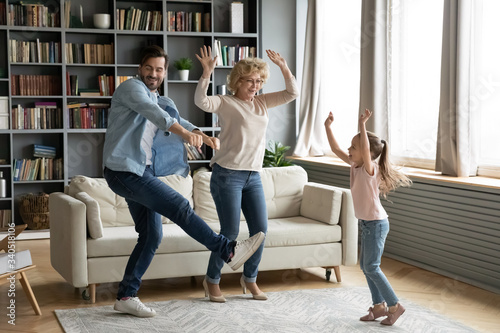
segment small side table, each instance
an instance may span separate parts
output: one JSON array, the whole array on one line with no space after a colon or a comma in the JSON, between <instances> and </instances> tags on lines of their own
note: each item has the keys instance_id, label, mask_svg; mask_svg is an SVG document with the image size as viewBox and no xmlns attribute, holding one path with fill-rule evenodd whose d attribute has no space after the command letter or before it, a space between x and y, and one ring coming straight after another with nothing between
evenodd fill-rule
<instances>
[{"instance_id":1,"label":"small side table","mask_svg":"<svg viewBox=\"0 0 500 333\"><path fill-rule=\"evenodd\" d=\"M25 267L9 272L0 275L0 279L3 279L14 274L18 275L18 279L22 286L25 292L28 299L31 304L36 315L41 315L41 311L31 287L28 279L26 275L26 271L36 268L36 265L32 265ZM8 252L8 236L0 241L0 251ZM15 227L15 238L27 227L27 223L23 225L19 225Z\"/></svg>"}]
</instances>

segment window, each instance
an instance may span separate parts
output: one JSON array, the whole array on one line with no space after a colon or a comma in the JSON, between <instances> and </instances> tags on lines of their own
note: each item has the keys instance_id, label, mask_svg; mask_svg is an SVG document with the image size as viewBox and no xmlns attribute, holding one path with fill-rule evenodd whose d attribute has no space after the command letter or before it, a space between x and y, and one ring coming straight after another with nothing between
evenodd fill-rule
<instances>
[{"instance_id":1,"label":"window","mask_svg":"<svg viewBox=\"0 0 500 333\"><path fill-rule=\"evenodd\" d=\"M433 168L436 155L437 128L439 111L442 41L443 14L444 0L393 0L390 10L390 28L388 56L389 60L389 127L391 150L394 160L409 166Z\"/></svg>"},{"instance_id":2,"label":"window","mask_svg":"<svg viewBox=\"0 0 500 333\"><path fill-rule=\"evenodd\" d=\"M389 0L387 47L388 63L389 139L393 161L403 165L433 169L435 165L441 84L441 68L444 0ZM330 110L335 115L334 132L342 148L348 148L352 137L357 131L357 123L359 96L361 21L361 1L336 1L325 1L324 20L324 39L326 46L323 54L320 110L324 113L317 116L324 120ZM497 132L500 121L500 62L498 58L500 51L497 35L500 30L500 0L483 0L474 2L474 43L473 54L475 75L470 83L472 110L478 130L474 137L479 164L478 175L500 177L500 146ZM330 152L326 139L323 151Z\"/></svg>"},{"instance_id":3,"label":"window","mask_svg":"<svg viewBox=\"0 0 500 333\"><path fill-rule=\"evenodd\" d=\"M322 65L322 77L319 109L323 113L317 116L324 120L331 110L335 119L333 126L339 146L346 150L350 145L351 140L357 131L357 118L359 105L360 73L360 44L361 22L361 0L346 1L342 0L324 1L323 20L324 24L323 35L325 43ZM328 154L332 154L325 135L323 151Z\"/></svg>"},{"instance_id":4,"label":"window","mask_svg":"<svg viewBox=\"0 0 500 333\"><path fill-rule=\"evenodd\" d=\"M498 56L500 49L500 45L498 42L498 31L500 31L500 21L498 17L500 13L500 2L497 0L484 0L476 4L476 50L475 58L476 80L471 98L474 106L474 110L478 115L479 136L478 141L479 151L478 155L479 163L479 175L490 176L499 176L500 158L500 149L498 133L498 129L500 122L500 63Z\"/></svg>"}]
</instances>

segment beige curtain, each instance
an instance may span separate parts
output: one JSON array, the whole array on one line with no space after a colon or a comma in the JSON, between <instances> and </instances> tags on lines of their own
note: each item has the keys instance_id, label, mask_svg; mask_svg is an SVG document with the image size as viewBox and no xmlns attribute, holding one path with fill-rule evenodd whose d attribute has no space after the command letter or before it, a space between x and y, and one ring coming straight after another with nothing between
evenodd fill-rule
<instances>
[{"instance_id":1,"label":"beige curtain","mask_svg":"<svg viewBox=\"0 0 500 333\"><path fill-rule=\"evenodd\" d=\"M473 32L474 14L474 0L445 0L443 27L443 40L441 82L441 95L439 115L436 163L436 170L448 175L462 177L473 176L477 174L477 162L474 131L475 127L474 113L472 109L471 96L474 81L473 64L474 36Z\"/></svg>"},{"instance_id":2,"label":"beige curtain","mask_svg":"<svg viewBox=\"0 0 500 333\"><path fill-rule=\"evenodd\" d=\"M363 112L367 108L373 111L373 115L369 120L366 126L368 130L373 132L383 139L389 139L389 110L388 99L389 89L387 73L388 65L388 24L387 14L388 10L388 0L363 0L362 4L361 31L361 58L360 97L359 112Z\"/></svg>"},{"instance_id":3,"label":"beige curtain","mask_svg":"<svg viewBox=\"0 0 500 333\"><path fill-rule=\"evenodd\" d=\"M299 119L300 128L296 145L293 156L315 156L324 155L321 148L322 137L324 130L322 126L324 119L319 119L320 100L321 88L321 67L323 51L322 42L323 25L322 16L324 15L319 15L322 11L324 0L308 0L305 46L304 62Z\"/></svg>"}]
</instances>

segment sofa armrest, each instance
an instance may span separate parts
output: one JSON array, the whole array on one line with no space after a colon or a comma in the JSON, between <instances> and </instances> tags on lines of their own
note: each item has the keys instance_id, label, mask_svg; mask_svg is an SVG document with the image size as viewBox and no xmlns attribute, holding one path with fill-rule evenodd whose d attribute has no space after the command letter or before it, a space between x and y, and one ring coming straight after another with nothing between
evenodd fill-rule
<instances>
[{"instance_id":1,"label":"sofa armrest","mask_svg":"<svg viewBox=\"0 0 500 333\"><path fill-rule=\"evenodd\" d=\"M51 263L54 269L59 272L64 279L75 287L84 287L88 286L87 254L87 236L86 213L86 207L84 203L66 194L59 192L50 193L49 201L50 223L50 253Z\"/></svg>"},{"instance_id":2,"label":"sofa armrest","mask_svg":"<svg viewBox=\"0 0 500 333\"><path fill-rule=\"evenodd\" d=\"M350 189L334 187L342 192L342 199L340 216L339 220L339 224L342 228L342 240L343 254L342 263L347 266L356 265L358 261L358 251L359 245L358 236L358 221L355 216L352 195Z\"/></svg>"},{"instance_id":3,"label":"sofa armrest","mask_svg":"<svg viewBox=\"0 0 500 333\"><path fill-rule=\"evenodd\" d=\"M343 256L342 261L342 265L356 265L358 260L358 220L355 218L352 197L350 189L311 182L308 182L304 187L304 193L301 205L301 215L324 223L333 224L338 224L342 230L342 252Z\"/></svg>"}]
</instances>

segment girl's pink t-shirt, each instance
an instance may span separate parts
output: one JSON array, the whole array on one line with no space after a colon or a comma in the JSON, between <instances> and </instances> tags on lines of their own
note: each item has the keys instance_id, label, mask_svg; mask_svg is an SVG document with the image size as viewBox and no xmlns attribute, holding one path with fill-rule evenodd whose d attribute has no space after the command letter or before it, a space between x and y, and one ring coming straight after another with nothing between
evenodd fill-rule
<instances>
[{"instance_id":1,"label":"girl's pink t-shirt","mask_svg":"<svg viewBox=\"0 0 500 333\"><path fill-rule=\"evenodd\" d=\"M371 220L380 220L388 217L388 216L380 201L380 192L379 188L380 180L379 168L378 164L374 163L374 174L370 176L363 166L358 167L351 163L350 176L350 187L353 200L355 215L357 219L370 221Z\"/></svg>"}]
</instances>

